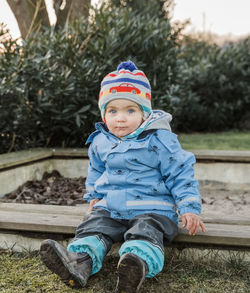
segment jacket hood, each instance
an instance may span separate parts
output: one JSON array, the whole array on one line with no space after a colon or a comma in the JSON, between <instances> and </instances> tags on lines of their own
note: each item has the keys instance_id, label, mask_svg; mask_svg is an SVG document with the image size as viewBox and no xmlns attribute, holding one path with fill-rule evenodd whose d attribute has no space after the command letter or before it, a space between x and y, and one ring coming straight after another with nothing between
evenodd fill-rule
<instances>
[{"instance_id":1,"label":"jacket hood","mask_svg":"<svg viewBox=\"0 0 250 293\"><path fill-rule=\"evenodd\" d=\"M144 130L159 129L165 129L171 131L171 128L170 123L172 119L172 115L168 113L161 110L153 110L149 118L148 119L148 123Z\"/></svg>"}]
</instances>

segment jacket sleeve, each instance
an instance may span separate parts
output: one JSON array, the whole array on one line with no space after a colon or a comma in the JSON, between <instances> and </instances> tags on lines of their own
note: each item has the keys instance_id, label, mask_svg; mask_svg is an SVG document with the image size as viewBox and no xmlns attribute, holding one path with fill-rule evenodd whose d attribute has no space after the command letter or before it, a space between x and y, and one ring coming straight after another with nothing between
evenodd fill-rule
<instances>
[{"instance_id":1,"label":"jacket sleeve","mask_svg":"<svg viewBox=\"0 0 250 293\"><path fill-rule=\"evenodd\" d=\"M104 161L103 163L96 152L95 154L95 148L93 143L91 143L88 152L89 159L88 174L86 181L86 186L87 192L84 196L85 200L89 201L93 199L101 199L103 198L103 194L97 193L95 190L95 183L99 177L103 174L103 173L105 169Z\"/></svg>"},{"instance_id":2,"label":"jacket sleeve","mask_svg":"<svg viewBox=\"0 0 250 293\"><path fill-rule=\"evenodd\" d=\"M199 215L201 211L201 198L198 181L194 179L194 165L196 161L195 156L191 153L183 150L179 143L176 135L171 133L171 137L168 137L164 139L163 143L165 147L160 153L159 156L161 172L165 182L166 187L170 192L173 197L177 209L179 214L182 215L185 213L193 213Z\"/></svg>"}]
</instances>

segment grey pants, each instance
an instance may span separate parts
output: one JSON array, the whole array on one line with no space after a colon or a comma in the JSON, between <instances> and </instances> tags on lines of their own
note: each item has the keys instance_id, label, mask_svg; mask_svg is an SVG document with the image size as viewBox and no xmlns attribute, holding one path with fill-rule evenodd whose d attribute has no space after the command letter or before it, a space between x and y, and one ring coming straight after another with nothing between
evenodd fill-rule
<instances>
[{"instance_id":1,"label":"grey pants","mask_svg":"<svg viewBox=\"0 0 250 293\"><path fill-rule=\"evenodd\" d=\"M166 216L155 214L154 213L139 215L129 220L114 219L110 217L110 213L108 211L101 209L93 209L85 218L83 222L77 227L76 233L74 241L89 236L98 236L98 238L104 242L107 249L106 254L109 251L113 243L131 240L144 240L149 242L160 249L164 254L164 246L169 245L178 233L178 226Z\"/></svg>"}]
</instances>

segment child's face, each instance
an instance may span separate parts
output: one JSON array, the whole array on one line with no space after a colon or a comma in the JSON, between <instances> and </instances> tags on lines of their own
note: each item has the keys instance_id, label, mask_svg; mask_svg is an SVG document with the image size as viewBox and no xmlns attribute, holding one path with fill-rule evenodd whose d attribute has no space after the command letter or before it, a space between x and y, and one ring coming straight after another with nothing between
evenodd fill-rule
<instances>
[{"instance_id":1,"label":"child's face","mask_svg":"<svg viewBox=\"0 0 250 293\"><path fill-rule=\"evenodd\" d=\"M142 124L143 120L143 116L142 111L139 105L134 102L128 100L122 99L117 99L109 102L106 108L105 117L105 121L108 128L110 132L111 132L118 137L123 137L131 133L135 130Z\"/></svg>"}]
</instances>

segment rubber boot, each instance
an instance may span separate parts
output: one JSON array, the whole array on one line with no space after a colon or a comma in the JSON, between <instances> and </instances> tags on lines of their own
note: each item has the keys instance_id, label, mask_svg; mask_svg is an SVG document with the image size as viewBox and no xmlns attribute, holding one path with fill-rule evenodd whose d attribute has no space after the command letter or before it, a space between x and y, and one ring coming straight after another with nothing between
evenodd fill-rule
<instances>
[{"instance_id":1,"label":"rubber boot","mask_svg":"<svg viewBox=\"0 0 250 293\"><path fill-rule=\"evenodd\" d=\"M148 272L148 268L147 265L142 259L135 255L131 253L126 253L120 258L117 269L118 271L118 278L115 293L135 293L139 292L139 290Z\"/></svg>"},{"instance_id":2,"label":"rubber boot","mask_svg":"<svg viewBox=\"0 0 250 293\"><path fill-rule=\"evenodd\" d=\"M43 241L40 248L40 252L41 258L43 262L53 273L57 274L66 285L72 288L81 288L85 286L90 275L92 270L92 260L87 253L74 253L69 251L57 242L53 240L48 239Z\"/></svg>"}]
</instances>

